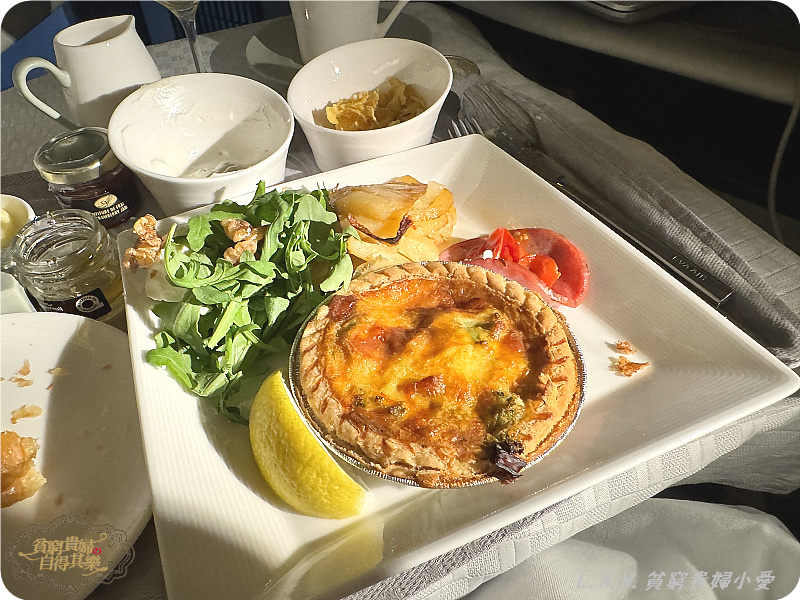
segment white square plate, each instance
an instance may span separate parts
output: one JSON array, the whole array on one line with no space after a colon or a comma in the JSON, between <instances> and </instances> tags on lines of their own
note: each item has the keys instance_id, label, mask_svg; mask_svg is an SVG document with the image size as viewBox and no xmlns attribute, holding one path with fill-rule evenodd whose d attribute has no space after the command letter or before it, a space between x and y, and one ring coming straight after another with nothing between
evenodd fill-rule
<instances>
[{"instance_id":1,"label":"white square plate","mask_svg":"<svg viewBox=\"0 0 800 600\"><path fill-rule=\"evenodd\" d=\"M497 228L546 227L564 234L585 252L591 271L590 291L581 307L563 311L584 353L587 381L585 406L573 429L561 445L512 485L493 484L456 490L422 490L357 473L347 466L371 491L370 503L361 516L343 521L329 521L297 515L278 500L263 482L251 453L246 427L225 421L143 358L152 346L153 318L142 290L144 273L125 274L128 324L141 423L154 500L153 508L167 587L171 600L259 596L268 583L267 598L338 597L414 566L552 504L631 467L750 414L792 393L800 384L796 375L697 297L525 167L481 137L470 136L415 149L284 184L288 188L378 183L407 173L424 182L434 180L446 185L454 194L458 217L454 238L469 238ZM639 350L632 360L651 362L651 367L628 379L611 370L615 341L628 340ZM120 236L121 250L133 243L132 232ZM167 221L187 221L186 214Z\"/></svg>"}]
</instances>

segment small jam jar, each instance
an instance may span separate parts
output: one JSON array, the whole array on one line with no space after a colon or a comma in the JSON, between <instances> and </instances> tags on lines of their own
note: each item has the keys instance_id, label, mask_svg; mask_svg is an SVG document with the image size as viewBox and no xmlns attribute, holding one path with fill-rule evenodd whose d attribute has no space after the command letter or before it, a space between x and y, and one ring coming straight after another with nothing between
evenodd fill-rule
<instances>
[{"instance_id":1,"label":"small jam jar","mask_svg":"<svg viewBox=\"0 0 800 600\"><path fill-rule=\"evenodd\" d=\"M12 240L10 252L17 278L44 311L70 313L107 322L120 312L124 304L123 289L116 247L107 231L91 213L77 209L66 209L48 212L27 223Z\"/></svg>"},{"instance_id":2,"label":"small jam jar","mask_svg":"<svg viewBox=\"0 0 800 600\"><path fill-rule=\"evenodd\" d=\"M91 213L108 229L124 222L136 214L141 202L132 172L120 162L111 150L106 129L95 127L86 127L63 133L51 139L38 150L34 158L34 164L63 208L73 208L85 210Z\"/></svg>"}]
</instances>

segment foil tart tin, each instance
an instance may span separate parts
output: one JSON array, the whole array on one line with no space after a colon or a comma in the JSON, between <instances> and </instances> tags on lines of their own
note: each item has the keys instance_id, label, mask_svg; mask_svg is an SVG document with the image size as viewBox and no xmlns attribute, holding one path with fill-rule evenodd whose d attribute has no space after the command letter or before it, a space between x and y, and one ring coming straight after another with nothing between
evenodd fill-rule
<instances>
[{"instance_id":1,"label":"foil tart tin","mask_svg":"<svg viewBox=\"0 0 800 600\"><path fill-rule=\"evenodd\" d=\"M300 379L300 365L299 346L308 325L316 316L321 307L326 305L335 294L332 294L315 309L311 313L302 324L291 346L289 358L288 383L290 395L294 404L314 434L329 451L344 462L379 478L414 487L422 487L415 479L408 477L398 477L384 473L379 464L364 456L360 450L344 442L330 432L315 414L302 387ZM549 447L534 458L520 471L520 475L540 461L559 445L572 429L582 409L585 397L586 379L586 371L582 351L569 326L562 314L555 309L556 314L565 330L568 342L576 358L578 386L578 394L577 407L573 419L560 435L552 440ZM499 481L498 477L487 475L481 479L457 484L442 485L427 489L447 489L473 487Z\"/></svg>"}]
</instances>

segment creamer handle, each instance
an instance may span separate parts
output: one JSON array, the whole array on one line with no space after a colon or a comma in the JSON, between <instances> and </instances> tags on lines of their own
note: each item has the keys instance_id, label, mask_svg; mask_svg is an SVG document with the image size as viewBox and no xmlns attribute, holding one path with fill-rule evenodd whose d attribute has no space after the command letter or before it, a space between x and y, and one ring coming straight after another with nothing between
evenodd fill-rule
<instances>
[{"instance_id":1,"label":"creamer handle","mask_svg":"<svg viewBox=\"0 0 800 600\"><path fill-rule=\"evenodd\" d=\"M32 93L28 87L27 82L28 73L35 68L42 68L53 74L62 87L69 87L71 83L70 75L47 60L39 57L29 57L21 60L16 64L12 72L12 76L13 84L22 96L34 106L50 117L57 121L68 129L76 129L77 126L64 117L57 111L43 102Z\"/></svg>"},{"instance_id":2,"label":"creamer handle","mask_svg":"<svg viewBox=\"0 0 800 600\"><path fill-rule=\"evenodd\" d=\"M410 0L399 0L395 5L389 14L383 22L377 24L376 33L377 33L376 37L384 37L399 14L408 2Z\"/></svg>"}]
</instances>

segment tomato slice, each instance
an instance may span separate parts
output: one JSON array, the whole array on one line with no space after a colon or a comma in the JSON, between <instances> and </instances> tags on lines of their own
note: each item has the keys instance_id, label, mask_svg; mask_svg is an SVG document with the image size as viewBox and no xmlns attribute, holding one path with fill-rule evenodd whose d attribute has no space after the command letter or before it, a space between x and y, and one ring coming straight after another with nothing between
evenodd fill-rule
<instances>
[{"instance_id":1,"label":"tomato slice","mask_svg":"<svg viewBox=\"0 0 800 600\"><path fill-rule=\"evenodd\" d=\"M525 267L535 274L546 286L551 287L561 275L555 260L546 254L536 254L534 255L525 255L518 261L520 265Z\"/></svg>"},{"instance_id":2,"label":"tomato slice","mask_svg":"<svg viewBox=\"0 0 800 600\"><path fill-rule=\"evenodd\" d=\"M492 235L475 238L458 243L444 250L439 257L441 261L456 261L483 266L516 281L554 304L575 307L582 302L588 290L589 271L584 254L571 242L556 232L541 228L526 228L511 230L495 231ZM515 250L503 232L509 233L519 247ZM518 260L509 260L516 252L520 252ZM494 255L495 249L499 249L500 257ZM484 254L487 249L492 250L492 255Z\"/></svg>"},{"instance_id":3,"label":"tomato slice","mask_svg":"<svg viewBox=\"0 0 800 600\"><path fill-rule=\"evenodd\" d=\"M511 231L513 237L518 241L525 252L534 255L547 255L556 262L561 275L552 285L552 290L556 296L568 299L562 303L568 306L576 306L582 302L588 290L589 271L585 256L581 250L561 234L548 229L540 228L526 228Z\"/></svg>"},{"instance_id":4,"label":"tomato slice","mask_svg":"<svg viewBox=\"0 0 800 600\"><path fill-rule=\"evenodd\" d=\"M504 228L497 228L486 238L484 243L471 249L469 253L465 258L472 259L484 259L491 258L509 261L510 262L519 262L525 253L519 243L512 235L510 231Z\"/></svg>"},{"instance_id":5,"label":"tomato slice","mask_svg":"<svg viewBox=\"0 0 800 600\"><path fill-rule=\"evenodd\" d=\"M542 254L531 255L525 252L520 243L513 237L511 232L505 228L497 228L481 243L475 245L466 252L464 259L495 259L518 264L529 269L543 281L547 286L551 286L560 275L556 262L546 255Z\"/></svg>"}]
</instances>

